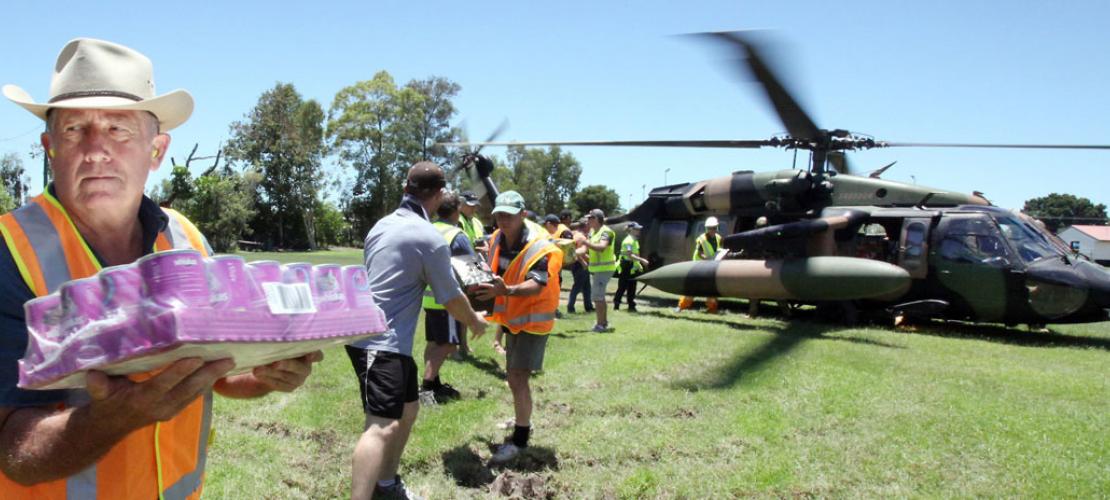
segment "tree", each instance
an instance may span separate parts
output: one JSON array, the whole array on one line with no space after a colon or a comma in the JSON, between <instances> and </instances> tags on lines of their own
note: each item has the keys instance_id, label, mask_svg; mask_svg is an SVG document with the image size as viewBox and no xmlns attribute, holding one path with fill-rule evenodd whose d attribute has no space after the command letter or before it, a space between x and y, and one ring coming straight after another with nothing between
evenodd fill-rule
<instances>
[{"instance_id":1,"label":"tree","mask_svg":"<svg viewBox=\"0 0 1110 500\"><path fill-rule=\"evenodd\" d=\"M186 215L207 236L215 251L226 252L236 250L238 240L244 239L252 234L250 222L256 216L255 199L254 194L263 177L257 170L248 170L242 173L237 173L228 169L198 177L191 187L192 196L185 198L178 198L174 203L174 207Z\"/></svg>"},{"instance_id":2,"label":"tree","mask_svg":"<svg viewBox=\"0 0 1110 500\"><path fill-rule=\"evenodd\" d=\"M261 174L259 204L259 215L253 224L256 231L272 238L276 235L277 245L281 248L303 246L315 248L315 230L314 211L323 181L322 160L324 149L323 109L315 100L304 101L292 84L278 83L271 89L263 93L255 107L245 116L246 120L231 125L232 138L226 150L229 160L244 163ZM301 226L303 234L297 236L295 226Z\"/></svg>"},{"instance_id":3,"label":"tree","mask_svg":"<svg viewBox=\"0 0 1110 500\"><path fill-rule=\"evenodd\" d=\"M412 119L417 126L410 129L413 136L412 143L420 148L418 158L433 161L441 165L447 165L453 162L447 148L437 143L454 142L459 139L459 130L449 124L457 111L452 101L461 89L459 85L444 78L434 76L423 80L412 80L405 85L405 89L415 92L420 98L416 103Z\"/></svg>"},{"instance_id":4,"label":"tree","mask_svg":"<svg viewBox=\"0 0 1110 500\"><path fill-rule=\"evenodd\" d=\"M22 205L23 201L29 190L30 179L26 172L21 158L16 153L7 153L0 157L0 179L3 183L3 188L14 207Z\"/></svg>"},{"instance_id":5,"label":"tree","mask_svg":"<svg viewBox=\"0 0 1110 500\"><path fill-rule=\"evenodd\" d=\"M571 198L570 203L576 209L578 213L584 214L593 209L598 208L605 212L607 216L617 213L620 203L620 198L617 192L612 189L602 185L590 185L575 193Z\"/></svg>"},{"instance_id":6,"label":"tree","mask_svg":"<svg viewBox=\"0 0 1110 500\"><path fill-rule=\"evenodd\" d=\"M316 234L318 246L327 246L345 243L350 232L350 225L344 218L344 216L340 209L330 202L322 201L318 203L316 210L317 230Z\"/></svg>"},{"instance_id":7,"label":"tree","mask_svg":"<svg viewBox=\"0 0 1110 500\"><path fill-rule=\"evenodd\" d=\"M552 147L546 150L538 148L526 148L522 146L511 146L507 152L508 168L502 171L495 170L492 176L501 190L516 190L525 198L526 206L539 214L558 213L567 207L578 186L581 173L581 165L569 152L563 152L557 147Z\"/></svg>"},{"instance_id":8,"label":"tree","mask_svg":"<svg viewBox=\"0 0 1110 500\"><path fill-rule=\"evenodd\" d=\"M1026 201L1022 211L1031 216L1042 220L1048 229L1054 233L1058 232L1062 228L1075 224L1106 225L1107 221L1106 205L1102 204L1095 204L1087 198L1083 198L1068 194L1052 193L1046 196L1035 198Z\"/></svg>"},{"instance_id":9,"label":"tree","mask_svg":"<svg viewBox=\"0 0 1110 500\"><path fill-rule=\"evenodd\" d=\"M15 209L19 206L7 191L8 190L0 190L0 214L3 214Z\"/></svg>"},{"instance_id":10,"label":"tree","mask_svg":"<svg viewBox=\"0 0 1110 500\"><path fill-rule=\"evenodd\" d=\"M345 209L350 213L356 222L356 231L363 235L370 226L395 206L400 197L400 180L393 166L395 162L395 148L391 147L390 128L395 118L396 101L392 98L396 91L396 85L388 72L380 71L370 80L362 81L342 89L337 93L328 112L327 125L327 135L331 149L337 154L341 164L355 171L355 176L348 200L344 200Z\"/></svg>"},{"instance_id":11,"label":"tree","mask_svg":"<svg viewBox=\"0 0 1110 500\"><path fill-rule=\"evenodd\" d=\"M451 99L460 90L458 85L439 77L411 81L399 89L389 72L380 71L371 79L343 88L336 95L327 114L327 140L332 152L336 154L341 164L354 172L354 179L340 203L349 220L354 224L353 231L363 235L372 224L395 208L401 197L403 179L409 167L418 161L430 160L446 167L452 162L449 152L435 143L453 140L458 136L457 129L450 127L449 121L456 112Z\"/></svg>"}]
</instances>

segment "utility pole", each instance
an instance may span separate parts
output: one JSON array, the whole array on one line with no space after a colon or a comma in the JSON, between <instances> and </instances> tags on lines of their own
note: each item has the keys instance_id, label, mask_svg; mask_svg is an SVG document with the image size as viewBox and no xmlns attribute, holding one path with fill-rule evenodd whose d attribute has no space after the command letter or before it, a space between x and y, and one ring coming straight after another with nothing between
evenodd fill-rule
<instances>
[{"instance_id":1,"label":"utility pole","mask_svg":"<svg viewBox=\"0 0 1110 500\"><path fill-rule=\"evenodd\" d=\"M670 170L671 170L670 168L666 168L664 171L664 186L668 185L667 184L667 175Z\"/></svg>"}]
</instances>

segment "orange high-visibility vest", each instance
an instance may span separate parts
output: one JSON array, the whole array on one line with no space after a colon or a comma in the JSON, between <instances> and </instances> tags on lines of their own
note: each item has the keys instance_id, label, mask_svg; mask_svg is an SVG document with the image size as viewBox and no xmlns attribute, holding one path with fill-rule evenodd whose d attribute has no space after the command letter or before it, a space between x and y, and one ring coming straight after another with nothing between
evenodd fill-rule
<instances>
[{"instance_id":1,"label":"orange high-visibility vest","mask_svg":"<svg viewBox=\"0 0 1110 500\"><path fill-rule=\"evenodd\" d=\"M546 334L554 328L555 314L558 307L560 286L559 279L562 266L562 252L549 238L546 230L530 228L532 237L521 251L510 263L502 278L509 287L527 281L528 270L544 256L549 256L547 268L549 281L539 294L525 297L509 296L496 296L492 315L487 317L488 320L505 326L514 334L524 331L537 334ZM499 258L503 233L497 229L491 236L492 243L490 264L493 272L497 273L500 265Z\"/></svg>"},{"instance_id":2,"label":"orange high-visibility vest","mask_svg":"<svg viewBox=\"0 0 1110 500\"><path fill-rule=\"evenodd\" d=\"M15 482L0 472L0 499L67 499L82 498L127 499L191 499L200 497L211 421L212 395L210 391L193 402L172 419L135 430L115 445L97 462L73 476L26 487ZM21 208L0 216L0 230L23 279L36 296L47 295L69 280L92 276L100 270L100 264L60 203L48 191ZM160 251L178 248L194 248L206 256L210 253L200 231L181 214L169 209L163 209L169 216L169 226L157 236L154 251ZM79 405L88 401L87 391L72 390L62 407Z\"/></svg>"}]
</instances>

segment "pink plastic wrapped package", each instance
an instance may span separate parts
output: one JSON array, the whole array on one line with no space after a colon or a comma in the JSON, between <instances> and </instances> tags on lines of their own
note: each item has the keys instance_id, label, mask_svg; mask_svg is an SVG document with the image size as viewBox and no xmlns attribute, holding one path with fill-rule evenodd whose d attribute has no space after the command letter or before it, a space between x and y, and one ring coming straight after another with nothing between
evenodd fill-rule
<instances>
[{"instance_id":1,"label":"pink plastic wrapped package","mask_svg":"<svg viewBox=\"0 0 1110 500\"><path fill-rule=\"evenodd\" d=\"M93 277L66 282L54 293L25 303L29 342L24 358L19 361L19 387L31 389L83 388L87 369L120 375L149 372L177 359L196 356L209 360L234 358L238 374L257 366L302 355L332 345L379 334L388 329L383 312L373 304L365 271L361 266L317 265L302 263L282 265L274 261L245 262L241 257L226 255L204 258L194 250L174 250L146 256L133 265L106 268Z\"/></svg>"}]
</instances>

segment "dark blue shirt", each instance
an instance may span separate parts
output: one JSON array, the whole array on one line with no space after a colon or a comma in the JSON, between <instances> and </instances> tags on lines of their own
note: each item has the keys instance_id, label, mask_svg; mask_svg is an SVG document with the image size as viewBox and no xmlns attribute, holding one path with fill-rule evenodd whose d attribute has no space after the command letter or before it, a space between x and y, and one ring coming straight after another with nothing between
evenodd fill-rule
<instances>
[{"instance_id":1,"label":"dark blue shirt","mask_svg":"<svg viewBox=\"0 0 1110 500\"><path fill-rule=\"evenodd\" d=\"M23 357L28 342L23 305L27 301L34 298L34 294L22 278L6 243L0 235L0 406L16 407L52 404L65 401L68 390L41 391L18 389L18 360ZM139 207L138 217L142 230L142 247L144 255L152 252L157 236L168 225L168 217L153 201L144 196ZM92 249L95 256L103 268L104 260ZM49 191L55 193L52 184Z\"/></svg>"}]
</instances>

